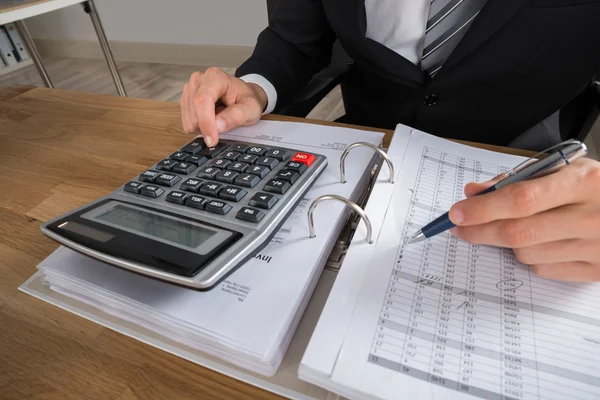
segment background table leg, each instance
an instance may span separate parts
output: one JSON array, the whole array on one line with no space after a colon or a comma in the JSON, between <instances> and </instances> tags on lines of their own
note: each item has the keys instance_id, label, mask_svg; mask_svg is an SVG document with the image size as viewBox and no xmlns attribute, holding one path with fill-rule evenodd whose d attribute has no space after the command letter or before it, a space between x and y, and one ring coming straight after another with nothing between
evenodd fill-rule
<instances>
[{"instance_id":1,"label":"background table leg","mask_svg":"<svg viewBox=\"0 0 600 400\"><path fill-rule=\"evenodd\" d=\"M93 0L90 0L83 2L85 12L89 14L103 52L119 95L125 97L127 96L125 88L117 68L109 43L106 37L105 32L98 14L95 4Z\"/></svg>"},{"instance_id":2,"label":"background table leg","mask_svg":"<svg viewBox=\"0 0 600 400\"><path fill-rule=\"evenodd\" d=\"M45 84L49 89L54 87L50 78L47 71L44 66L41 57L29 32L25 24L22 20L14 21L20 35L24 41L28 51L31 56L38 71Z\"/></svg>"}]
</instances>

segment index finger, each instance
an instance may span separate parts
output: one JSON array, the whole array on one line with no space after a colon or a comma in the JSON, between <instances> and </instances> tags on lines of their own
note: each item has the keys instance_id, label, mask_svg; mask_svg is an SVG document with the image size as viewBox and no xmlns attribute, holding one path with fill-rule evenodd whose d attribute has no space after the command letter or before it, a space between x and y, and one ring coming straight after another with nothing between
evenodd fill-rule
<instances>
[{"instance_id":1,"label":"index finger","mask_svg":"<svg viewBox=\"0 0 600 400\"><path fill-rule=\"evenodd\" d=\"M477 225L503 219L522 218L567 204L577 203L579 196L578 185L574 184L578 173L577 168L573 166L568 166L550 175L525 181L514 183L493 192L468 198L457 203L451 207L449 214L451 221L457 225Z\"/></svg>"},{"instance_id":2,"label":"index finger","mask_svg":"<svg viewBox=\"0 0 600 400\"><path fill-rule=\"evenodd\" d=\"M229 84L227 79L218 75L207 79L205 78L192 99L192 106L195 111L198 123L198 127L205 139L207 145L212 146L216 145L218 141L218 129L216 125L215 115L215 105L227 92Z\"/></svg>"}]
</instances>

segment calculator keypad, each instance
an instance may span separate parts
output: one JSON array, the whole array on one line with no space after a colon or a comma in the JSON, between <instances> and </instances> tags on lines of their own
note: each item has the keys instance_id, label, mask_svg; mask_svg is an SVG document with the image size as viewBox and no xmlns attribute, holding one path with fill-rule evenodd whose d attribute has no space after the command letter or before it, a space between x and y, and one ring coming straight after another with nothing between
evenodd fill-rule
<instances>
[{"instance_id":1,"label":"calculator keypad","mask_svg":"<svg viewBox=\"0 0 600 400\"><path fill-rule=\"evenodd\" d=\"M264 209L271 209L275 204L278 200L278 198L271 194L259 192L254 195L251 199L249 203L250 206L256 207Z\"/></svg>"},{"instance_id":2,"label":"calculator keypad","mask_svg":"<svg viewBox=\"0 0 600 400\"><path fill-rule=\"evenodd\" d=\"M201 168L197 174L197 177L212 180L220 171L220 169L216 167L210 166L211 167Z\"/></svg>"},{"instance_id":3,"label":"calculator keypad","mask_svg":"<svg viewBox=\"0 0 600 400\"><path fill-rule=\"evenodd\" d=\"M251 174L241 174L236 178L235 183L237 185L245 187L252 188L256 186L260 181L261 180L259 176Z\"/></svg>"},{"instance_id":4,"label":"calculator keypad","mask_svg":"<svg viewBox=\"0 0 600 400\"><path fill-rule=\"evenodd\" d=\"M193 178L189 178L181 184L180 189L184 191L197 193L199 189L203 182L202 180Z\"/></svg>"},{"instance_id":5,"label":"calculator keypad","mask_svg":"<svg viewBox=\"0 0 600 400\"><path fill-rule=\"evenodd\" d=\"M145 171L140 175L139 180L143 182L153 183L155 179L160 173L160 171L154 170L149 170Z\"/></svg>"},{"instance_id":6,"label":"calculator keypad","mask_svg":"<svg viewBox=\"0 0 600 400\"><path fill-rule=\"evenodd\" d=\"M235 208L232 218L251 223L259 223L268 213L294 185L300 177L317 158L312 154L251 144L220 142L215 147L207 147L202 138L197 138L166 158L157 162L156 166L141 173L138 178L139 182L133 181L126 183L123 191L152 198L159 198L168 190L163 198L165 202L221 215L225 215Z\"/></svg>"},{"instance_id":7,"label":"calculator keypad","mask_svg":"<svg viewBox=\"0 0 600 400\"><path fill-rule=\"evenodd\" d=\"M224 215L228 213L232 208L232 206L222 201L216 200L212 200L207 202L205 206L205 210L211 212Z\"/></svg>"},{"instance_id":8,"label":"calculator keypad","mask_svg":"<svg viewBox=\"0 0 600 400\"><path fill-rule=\"evenodd\" d=\"M160 196L164 193L164 189L154 185L145 185L141 190L140 194L141 194L148 197L156 198Z\"/></svg>"},{"instance_id":9,"label":"calculator keypad","mask_svg":"<svg viewBox=\"0 0 600 400\"><path fill-rule=\"evenodd\" d=\"M164 159L157 164L157 169L162 170L170 171L177 162L174 160L168 159Z\"/></svg>"},{"instance_id":10,"label":"calculator keypad","mask_svg":"<svg viewBox=\"0 0 600 400\"><path fill-rule=\"evenodd\" d=\"M227 170L223 170L225 171L221 171L213 178L217 181L227 183L233 183L239 174L238 172Z\"/></svg>"},{"instance_id":11,"label":"calculator keypad","mask_svg":"<svg viewBox=\"0 0 600 400\"><path fill-rule=\"evenodd\" d=\"M186 193L178 191L172 191L166 196L166 201L178 204L184 204L186 199L189 196Z\"/></svg>"},{"instance_id":12,"label":"calculator keypad","mask_svg":"<svg viewBox=\"0 0 600 400\"><path fill-rule=\"evenodd\" d=\"M218 183L206 183L200 187L199 192L201 194L206 195L212 197L218 197L219 192L222 188L224 184Z\"/></svg>"},{"instance_id":13,"label":"calculator keypad","mask_svg":"<svg viewBox=\"0 0 600 400\"><path fill-rule=\"evenodd\" d=\"M179 162L173 166L172 171L173 172L186 175L192 172L196 169L197 169L197 166L192 163L188 162Z\"/></svg>"},{"instance_id":14,"label":"calculator keypad","mask_svg":"<svg viewBox=\"0 0 600 400\"><path fill-rule=\"evenodd\" d=\"M171 187L173 186L181 180L181 177L177 175L169 173L164 173L160 175L155 179L155 183L162 186L166 186Z\"/></svg>"}]
</instances>

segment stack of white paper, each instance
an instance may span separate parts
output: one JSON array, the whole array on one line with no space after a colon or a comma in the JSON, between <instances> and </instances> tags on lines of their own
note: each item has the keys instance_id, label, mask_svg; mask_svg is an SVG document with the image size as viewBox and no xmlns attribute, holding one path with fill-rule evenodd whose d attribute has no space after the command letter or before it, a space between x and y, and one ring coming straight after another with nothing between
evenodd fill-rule
<instances>
[{"instance_id":1,"label":"stack of white paper","mask_svg":"<svg viewBox=\"0 0 600 400\"><path fill-rule=\"evenodd\" d=\"M264 375L271 375L277 370L332 247L347 218L348 210L339 202L324 202L317 207L314 214L317 237L310 239L306 214L311 201L320 195L335 194L356 200L369 182L372 162L378 158L370 148L357 148L348 156L346 170L347 183L340 184L339 162L341 154L348 144L359 141L380 145L383 135L379 133L332 127L315 126L307 124L261 121L258 125L232 131L222 137L235 140L245 140L270 146L274 144L325 155L329 163L326 170L265 249L210 292L199 292L151 279L101 263L62 247L40 264L39 273L44 281L51 289L112 315L136 324L185 345Z\"/></svg>"}]
</instances>

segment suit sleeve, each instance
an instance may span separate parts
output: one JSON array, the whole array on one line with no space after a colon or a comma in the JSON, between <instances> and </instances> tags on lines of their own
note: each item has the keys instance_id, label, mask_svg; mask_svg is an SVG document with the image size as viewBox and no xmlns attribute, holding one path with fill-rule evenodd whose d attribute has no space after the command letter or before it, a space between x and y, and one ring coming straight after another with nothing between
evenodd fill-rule
<instances>
[{"instance_id":1,"label":"suit sleeve","mask_svg":"<svg viewBox=\"0 0 600 400\"><path fill-rule=\"evenodd\" d=\"M239 77L252 74L256 74L265 78L276 90L276 104L269 106L276 112L292 101L295 96L308 82L313 75L327 66L331 60L332 45L335 40L335 35L328 22L324 12L321 0L279 0L269 18L269 26L259 34L253 54L236 71L235 75Z\"/></svg>"}]
</instances>

